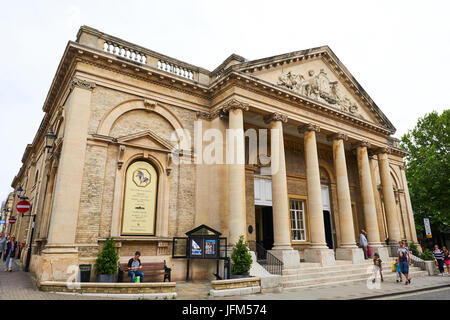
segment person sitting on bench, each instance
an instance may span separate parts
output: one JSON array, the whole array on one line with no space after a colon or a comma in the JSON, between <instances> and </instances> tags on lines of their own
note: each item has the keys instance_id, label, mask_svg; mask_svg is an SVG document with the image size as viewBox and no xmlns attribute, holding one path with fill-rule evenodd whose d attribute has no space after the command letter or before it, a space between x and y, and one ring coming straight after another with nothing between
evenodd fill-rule
<instances>
[{"instance_id":1,"label":"person sitting on bench","mask_svg":"<svg viewBox=\"0 0 450 320\"><path fill-rule=\"evenodd\" d=\"M134 283L136 275L140 277L140 282L144 282L144 273L140 270L142 269L142 265L140 259L139 260L140 255L141 255L139 251L136 251L135 256L128 261L128 271L129 275L131 278L131 282Z\"/></svg>"}]
</instances>

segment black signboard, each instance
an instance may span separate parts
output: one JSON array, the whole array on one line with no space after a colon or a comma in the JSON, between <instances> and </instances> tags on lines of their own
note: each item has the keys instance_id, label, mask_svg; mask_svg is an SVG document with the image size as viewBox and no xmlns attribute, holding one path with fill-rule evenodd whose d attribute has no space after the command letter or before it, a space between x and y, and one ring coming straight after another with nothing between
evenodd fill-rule
<instances>
[{"instance_id":1,"label":"black signboard","mask_svg":"<svg viewBox=\"0 0 450 320\"><path fill-rule=\"evenodd\" d=\"M221 233L205 225L202 225L192 230L185 233L189 237L177 237L173 238L173 248L172 257L175 258L204 259L227 259L227 239L220 237Z\"/></svg>"}]
</instances>

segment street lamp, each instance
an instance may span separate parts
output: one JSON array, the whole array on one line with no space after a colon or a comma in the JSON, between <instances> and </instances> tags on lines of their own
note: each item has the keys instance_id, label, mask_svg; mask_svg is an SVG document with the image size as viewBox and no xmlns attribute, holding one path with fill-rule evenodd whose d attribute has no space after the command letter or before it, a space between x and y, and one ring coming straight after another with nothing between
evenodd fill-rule
<instances>
[{"instance_id":1,"label":"street lamp","mask_svg":"<svg viewBox=\"0 0 450 320\"><path fill-rule=\"evenodd\" d=\"M45 148L49 149L49 150L53 148L56 138L56 136L53 132L51 128L50 130L45 136Z\"/></svg>"},{"instance_id":2,"label":"street lamp","mask_svg":"<svg viewBox=\"0 0 450 320\"><path fill-rule=\"evenodd\" d=\"M23 190L22 186L19 186L17 190L16 189L16 193L19 199L24 200L28 199L28 197L24 196L21 195L24 194L25 194L25 190Z\"/></svg>"}]
</instances>

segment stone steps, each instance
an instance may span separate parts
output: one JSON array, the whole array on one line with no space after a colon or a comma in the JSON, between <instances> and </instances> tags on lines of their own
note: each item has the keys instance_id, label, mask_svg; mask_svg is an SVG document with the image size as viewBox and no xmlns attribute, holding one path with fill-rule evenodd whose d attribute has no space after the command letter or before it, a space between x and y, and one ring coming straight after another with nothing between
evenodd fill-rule
<instances>
[{"instance_id":1,"label":"stone steps","mask_svg":"<svg viewBox=\"0 0 450 320\"><path fill-rule=\"evenodd\" d=\"M337 260L335 265L321 267L319 263L301 263L299 268L293 269L284 269L282 277L282 285L284 289L289 290L299 288L310 288L342 285L363 282L372 277L372 270L373 262L371 259L357 264L353 264L349 261ZM383 262L383 275L386 281L395 281L396 273L391 271L391 264L394 258ZM410 274L413 278L429 275L418 267L410 266Z\"/></svg>"},{"instance_id":2,"label":"stone steps","mask_svg":"<svg viewBox=\"0 0 450 320\"><path fill-rule=\"evenodd\" d=\"M374 264L371 259L370 261L366 261L361 263L355 264L351 264L351 262L347 264L339 264L328 266L320 266L320 264L316 264L315 266L302 266L302 262L300 265L300 268L292 269L283 269L282 275L304 274L313 273L326 273L335 271L348 270L352 270L369 266ZM383 262L384 269L391 268L391 261Z\"/></svg>"},{"instance_id":3,"label":"stone steps","mask_svg":"<svg viewBox=\"0 0 450 320\"><path fill-rule=\"evenodd\" d=\"M333 286L339 286L352 284L359 283L363 283L368 281L370 274L364 274L364 276L359 278L347 280L337 280L335 279L328 282L309 284L298 284L291 286L287 286L283 283L284 290L292 290L308 288L323 288ZM410 274L412 281L414 281L414 278L428 276L428 271L411 271ZM390 272L388 275L383 273L384 281L395 281L395 273Z\"/></svg>"},{"instance_id":4,"label":"stone steps","mask_svg":"<svg viewBox=\"0 0 450 320\"><path fill-rule=\"evenodd\" d=\"M327 272L321 272L301 273L286 275L282 275L282 281L286 281L286 282L290 281L306 279L314 279L334 277L347 276L357 274L367 274L373 270L371 265L361 267L355 267L354 269L342 270L334 270ZM391 273L391 268L383 269L383 274L386 273L386 274ZM410 271L418 271L422 269L415 267L410 267Z\"/></svg>"},{"instance_id":5,"label":"stone steps","mask_svg":"<svg viewBox=\"0 0 450 320\"><path fill-rule=\"evenodd\" d=\"M361 269L363 270L356 270L356 272L346 273L342 273L338 275L329 275L321 277L303 277L295 279L287 279L283 278L282 281L283 287L292 287L310 285L322 283L338 282L340 281L362 279L366 279L373 276L372 270ZM395 273L389 272L383 272L383 276L390 277L395 277ZM422 271L419 269L411 270L410 273L412 274Z\"/></svg>"}]
</instances>

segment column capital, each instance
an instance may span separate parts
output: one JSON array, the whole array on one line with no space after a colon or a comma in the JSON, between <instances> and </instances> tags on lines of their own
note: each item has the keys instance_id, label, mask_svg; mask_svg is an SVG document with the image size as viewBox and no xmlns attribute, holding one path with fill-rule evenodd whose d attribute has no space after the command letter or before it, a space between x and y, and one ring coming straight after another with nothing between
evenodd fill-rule
<instances>
[{"instance_id":1,"label":"column capital","mask_svg":"<svg viewBox=\"0 0 450 320\"><path fill-rule=\"evenodd\" d=\"M311 123L301 126L298 127L298 131L299 133L303 133L313 131L317 133L320 132L320 126L312 123Z\"/></svg>"},{"instance_id":2,"label":"column capital","mask_svg":"<svg viewBox=\"0 0 450 320\"><path fill-rule=\"evenodd\" d=\"M264 122L267 124L271 122L277 121L281 121L282 122L287 123L288 119L288 116L285 114L279 112L275 112L264 116Z\"/></svg>"},{"instance_id":3,"label":"column capital","mask_svg":"<svg viewBox=\"0 0 450 320\"><path fill-rule=\"evenodd\" d=\"M366 140L361 140L354 144L354 148L360 148L358 147L365 148L363 147L367 148L370 148L371 146L370 142Z\"/></svg>"},{"instance_id":4,"label":"column capital","mask_svg":"<svg viewBox=\"0 0 450 320\"><path fill-rule=\"evenodd\" d=\"M372 152L372 153L377 155L380 154L390 154L392 153L392 149L388 147L378 147L380 148L375 148Z\"/></svg>"},{"instance_id":5,"label":"column capital","mask_svg":"<svg viewBox=\"0 0 450 320\"><path fill-rule=\"evenodd\" d=\"M246 103L244 103L236 99L231 99L225 103L219 108L225 113L229 111L229 110L236 109L240 109L244 111L248 111L249 109L249 105Z\"/></svg>"},{"instance_id":6,"label":"column capital","mask_svg":"<svg viewBox=\"0 0 450 320\"><path fill-rule=\"evenodd\" d=\"M75 78L72 80L71 87L72 91L75 87L83 88L81 89L93 90L96 86L97 85L93 82L88 81L77 78Z\"/></svg>"},{"instance_id":7,"label":"column capital","mask_svg":"<svg viewBox=\"0 0 450 320\"><path fill-rule=\"evenodd\" d=\"M329 141L340 140L346 141L348 140L348 136L346 134L338 132L331 135L327 136L327 140Z\"/></svg>"}]
</instances>

